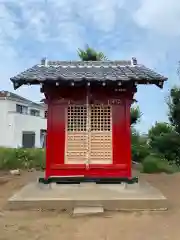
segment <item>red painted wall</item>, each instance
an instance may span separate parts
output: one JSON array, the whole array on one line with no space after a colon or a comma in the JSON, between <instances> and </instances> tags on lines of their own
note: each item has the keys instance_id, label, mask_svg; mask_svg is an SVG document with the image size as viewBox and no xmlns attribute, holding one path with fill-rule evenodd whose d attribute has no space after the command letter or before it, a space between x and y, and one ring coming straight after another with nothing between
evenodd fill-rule
<instances>
[{"instance_id":1,"label":"red painted wall","mask_svg":"<svg viewBox=\"0 0 180 240\"><path fill-rule=\"evenodd\" d=\"M61 89L57 87L47 87L45 90L45 94L48 106L47 135L46 158L46 179L50 176L57 176L80 175L102 177L131 177L131 144L130 121L130 109L131 101L133 96L132 92L114 92L113 90L102 88L91 89L92 102L98 102L105 103L109 100L112 100L112 130L113 164L109 165L90 165L88 170L85 165L64 165L65 147L65 109L68 105L69 100L77 102L85 102L86 98L86 90L82 88L77 89L71 88Z\"/></svg>"}]
</instances>

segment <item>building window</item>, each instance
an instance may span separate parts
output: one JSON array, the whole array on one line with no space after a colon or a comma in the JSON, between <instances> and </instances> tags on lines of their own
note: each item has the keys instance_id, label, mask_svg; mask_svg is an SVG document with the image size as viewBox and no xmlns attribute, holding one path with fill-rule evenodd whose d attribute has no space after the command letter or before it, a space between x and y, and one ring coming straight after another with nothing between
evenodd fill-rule
<instances>
[{"instance_id":1,"label":"building window","mask_svg":"<svg viewBox=\"0 0 180 240\"><path fill-rule=\"evenodd\" d=\"M16 105L16 111L17 113L26 114L28 113L28 107L26 106L21 105L17 104Z\"/></svg>"},{"instance_id":2,"label":"building window","mask_svg":"<svg viewBox=\"0 0 180 240\"><path fill-rule=\"evenodd\" d=\"M45 111L44 114L44 118L47 118L47 111Z\"/></svg>"},{"instance_id":3,"label":"building window","mask_svg":"<svg viewBox=\"0 0 180 240\"><path fill-rule=\"evenodd\" d=\"M30 115L35 116L40 116L40 111L39 110L31 109L30 111Z\"/></svg>"},{"instance_id":4,"label":"building window","mask_svg":"<svg viewBox=\"0 0 180 240\"><path fill-rule=\"evenodd\" d=\"M22 147L25 148L34 148L35 146L35 132L22 132Z\"/></svg>"},{"instance_id":5,"label":"building window","mask_svg":"<svg viewBox=\"0 0 180 240\"><path fill-rule=\"evenodd\" d=\"M40 132L40 142L41 148L45 148L46 144L46 137L47 131L43 129L41 129Z\"/></svg>"}]
</instances>

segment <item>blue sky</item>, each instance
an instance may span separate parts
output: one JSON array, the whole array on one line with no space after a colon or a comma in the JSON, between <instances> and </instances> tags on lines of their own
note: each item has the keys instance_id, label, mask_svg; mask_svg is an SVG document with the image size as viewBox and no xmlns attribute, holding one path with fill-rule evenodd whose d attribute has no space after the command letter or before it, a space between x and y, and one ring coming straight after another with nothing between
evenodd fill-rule
<instances>
[{"instance_id":1,"label":"blue sky","mask_svg":"<svg viewBox=\"0 0 180 240\"><path fill-rule=\"evenodd\" d=\"M0 71L1 75L0 86L0 90L5 90L14 91L9 78L29 67L40 62L41 58L46 57L50 60L78 60L76 51L78 47L84 47L87 43L96 49L105 53L109 59L117 60L137 58L138 62L150 67L169 78L163 90L153 86L143 86L139 87L136 96L138 103L143 114L141 122L137 127L141 132L145 132L157 121L167 121L167 107L165 101L169 90L174 84L178 84L179 80L177 76L177 68L180 57L179 50L180 52L180 1L176 0L97 0L33 0L0 0L0 54L1 58ZM33 87L25 86L17 90L16 93L35 101L39 101L42 97L39 91L39 87L31 86Z\"/></svg>"}]
</instances>

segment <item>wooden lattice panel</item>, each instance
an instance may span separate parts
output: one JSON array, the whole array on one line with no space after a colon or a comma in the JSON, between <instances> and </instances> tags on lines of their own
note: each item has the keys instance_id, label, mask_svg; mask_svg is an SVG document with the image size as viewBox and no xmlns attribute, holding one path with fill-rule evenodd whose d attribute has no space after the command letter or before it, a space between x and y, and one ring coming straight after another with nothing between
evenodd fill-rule
<instances>
[{"instance_id":1,"label":"wooden lattice panel","mask_svg":"<svg viewBox=\"0 0 180 240\"><path fill-rule=\"evenodd\" d=\"M86 162L87 158L88 141L87 122L87 107L85 106L72 105L68 107L67 112L67 119L66 140L66 148L65 159L65 163L70 164L83 164Z\"/></svg>"},{"instance_id":2,"label":"wooden lattice panel","mask_svg":"<svg viewBox=\"0 0 180 240\"><path fill-rule=\"evenodd\" d=\"M76 105L70 105L67 110L67 118L66 141L66 148L65 163L70 164L112 164L112 118L111 107L107 105L84 105L80 106Z\"/></svg>"},{"instance_id":3,"label":"wooden lattice panel","mask_svg":"<svg viewBox=\"0 0 180 240\"><path fill-rule=\"evenodd\" d=\"M90 109L90 120L91 130L89 134L89 164L111 164L112 162L112 119L111 106L105 105L91 105Z\"/></svg>"}]
</instances>

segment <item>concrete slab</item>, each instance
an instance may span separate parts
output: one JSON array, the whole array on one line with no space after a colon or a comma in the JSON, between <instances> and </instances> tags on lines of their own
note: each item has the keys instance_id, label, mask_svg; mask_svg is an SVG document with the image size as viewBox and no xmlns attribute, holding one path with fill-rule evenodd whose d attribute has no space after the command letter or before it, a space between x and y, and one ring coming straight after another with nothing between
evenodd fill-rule
<instances>
[{"instance_id":1,"label":"concrete slab","mask_svg":"<svg viewBox=\"0 0 180 240\"><path fill-rule=\"evenodd\" d=\"M104 211L103 207L75 207L73 211L73 216L75 217L82 216L102 214L104 213Z\"/></svg>"},{"instance_id":2,"label":"concrete slab","mask_svg":"<svg viewBox=\"0 0 180 240\"><path fill-rule=\"evenodd\" d=\"M8 200L8 208L13 210L34 209L43 209L47 210L49 209L64 210L72 212L74 208L79 207L101 207L105 210L111 210L109 211L120 210L163 210L167 209L168 205L167 200L160 191L145 182L136 184L100 184L90 183L62 185L54 184L45 185L34 182L29 184L24 187Z\"/></svg>"}]
</instances>

